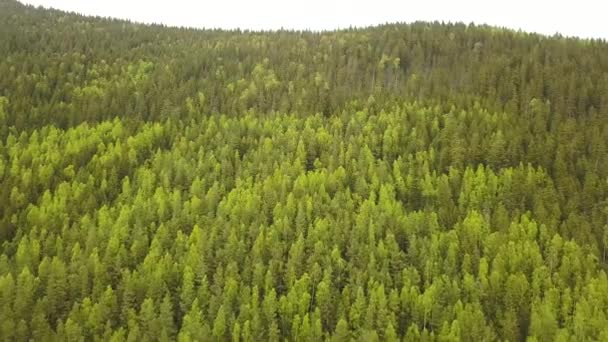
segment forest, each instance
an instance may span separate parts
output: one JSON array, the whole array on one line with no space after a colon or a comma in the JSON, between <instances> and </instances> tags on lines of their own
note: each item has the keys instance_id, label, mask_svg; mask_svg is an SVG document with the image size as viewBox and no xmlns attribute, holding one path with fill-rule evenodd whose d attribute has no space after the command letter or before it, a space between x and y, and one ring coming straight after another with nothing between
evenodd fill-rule
<instances>
[{"instance_id":1,"label":"forest","mask_svg":"<svg viewBox=\"0 0 608 342\"><path fill-rule=\"evenodd\" d=\"M143 24L27 6L13 0L0 0L0 341L608 341L608 41L542 35L482 25L432 22L398 23L330 31L259 31L180 28Z\"/></svg>"}]
</instances>

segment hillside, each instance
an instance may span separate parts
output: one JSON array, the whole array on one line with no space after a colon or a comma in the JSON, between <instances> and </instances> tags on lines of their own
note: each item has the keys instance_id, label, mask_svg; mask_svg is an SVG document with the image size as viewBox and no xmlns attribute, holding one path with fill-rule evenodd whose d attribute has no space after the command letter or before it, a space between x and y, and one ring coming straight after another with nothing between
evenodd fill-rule
<instances>
[{"instance_id":1,"label":"hillside","mask_svg":"<svg viewBox=\"0 0 608 342\"><path fill-rule=\"evenodd\" d=\"M146 25L25 6L13 0L0 0L0 341L312 341L608 341L608 42L552 37L481 26L419 22L326 32L287 31L269 32L202 30Z\"/></svg>"}]
</instances>

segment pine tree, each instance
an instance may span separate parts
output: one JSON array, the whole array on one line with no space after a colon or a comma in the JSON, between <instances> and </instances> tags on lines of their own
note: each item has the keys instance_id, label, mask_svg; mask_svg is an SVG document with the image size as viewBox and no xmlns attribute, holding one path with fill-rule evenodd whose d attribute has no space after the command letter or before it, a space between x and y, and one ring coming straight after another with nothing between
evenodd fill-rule
<instances>
[{"instance_id":1,"label":"pine tree","mask_svg":"<svg viewBox=\"0 0 608 342\"><path fill-rule=\"evenodd\" d=\"M335 329L334 333L332 337L332 341L339 342L346 342L351 340L350 333L348 326L348 325L345 319L341 318L338 322Z\"/></svg>"}]
</instances>

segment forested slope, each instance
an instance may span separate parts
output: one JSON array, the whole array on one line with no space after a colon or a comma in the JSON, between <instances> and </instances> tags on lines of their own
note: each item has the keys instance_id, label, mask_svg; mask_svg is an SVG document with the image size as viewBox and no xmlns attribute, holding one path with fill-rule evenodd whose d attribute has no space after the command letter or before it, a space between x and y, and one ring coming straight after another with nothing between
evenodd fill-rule
<instances>
[{"instance_id":1,"label":"forested slope","mask_svg":"<svg viewBox=\"0 0 608 342\"><path fill-rule=\"evenodd\" d=\"M0 341L24 341L225 341L377 341L608 341L608 43L601 41L544 36L482 26L432 23L395 24L330 32L260 32L182 29L97 18L24 6L11 0L0 0Z\"/></svg>"}]
</instances>

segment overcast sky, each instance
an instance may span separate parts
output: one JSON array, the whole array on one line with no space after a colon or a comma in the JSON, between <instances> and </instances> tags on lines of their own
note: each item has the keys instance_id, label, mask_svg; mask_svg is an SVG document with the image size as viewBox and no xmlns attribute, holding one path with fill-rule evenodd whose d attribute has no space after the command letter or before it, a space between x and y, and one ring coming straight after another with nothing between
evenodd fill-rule
<instances>
[{"instance_id":1,"label":"overcast sky","mask_svg":"<svg viewBox=\"0 0 608 342\"><path fill-rule=\"evenodd\" d=\"M578 0L574 1L552 0L466 0L462 1L452 0L373 0L369 1L349 0L301 0L297 1L281 0L174 0L168 1L146 0L21 0L25 3L78 12L89 15L109 16L147 23L163 23L167 25L206 28L276 29L281 28L324 30L354 26L366 26L392 22L410 22L418 20L461 21L467 23L488 24L552 35L557 32L567 36L608 39L608 0Z\"/></svg>"}]
</instances>

